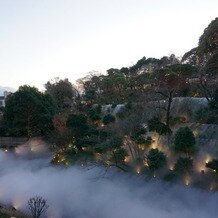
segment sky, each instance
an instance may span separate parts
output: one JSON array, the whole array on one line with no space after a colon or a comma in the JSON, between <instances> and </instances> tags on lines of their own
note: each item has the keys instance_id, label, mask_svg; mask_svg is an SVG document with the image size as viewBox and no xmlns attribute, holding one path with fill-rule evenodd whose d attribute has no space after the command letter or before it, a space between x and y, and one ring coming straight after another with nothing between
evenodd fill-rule
<instances>
[{"instance_id":1,"label":"sky","mask_svg":"<svg viewBox=\"0 0 218 218\"><path fill-rule=\"evenodd\" d=\"M16 89L18 86L26 84L33 85L41 89L46 82L54 77L67 78L73 83L78 79L85 76L88 72L97 71L104 73L109 68L119 68L125 66L130 66L144 56L157 58L174 53L178 56L182 56L184 53L197 46L198 40L203 31L208 25L217 16L218 0L60 0L0 0L0 87L12 87Z\"/></svg>"}]
</instances>

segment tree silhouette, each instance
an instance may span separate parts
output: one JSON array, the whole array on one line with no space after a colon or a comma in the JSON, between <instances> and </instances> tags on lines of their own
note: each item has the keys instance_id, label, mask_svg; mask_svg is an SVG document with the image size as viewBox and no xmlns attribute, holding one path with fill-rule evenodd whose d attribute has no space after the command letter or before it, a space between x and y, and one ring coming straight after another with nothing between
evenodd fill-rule
<instances>
[{"instance_id":1,"label":"tree silhouette","mask_svg":"<svg viewBox=\"0 0 218 218\"><path fill-rule=\"evenodd\" d=\"M46 200L39 196L35 196L35 197L30 198L27 203L27 206L31 213L33 217L34 218L38 218L44 213L45 213L49 206L48 205L46 201Z\"/></svg>"}]
</instances>

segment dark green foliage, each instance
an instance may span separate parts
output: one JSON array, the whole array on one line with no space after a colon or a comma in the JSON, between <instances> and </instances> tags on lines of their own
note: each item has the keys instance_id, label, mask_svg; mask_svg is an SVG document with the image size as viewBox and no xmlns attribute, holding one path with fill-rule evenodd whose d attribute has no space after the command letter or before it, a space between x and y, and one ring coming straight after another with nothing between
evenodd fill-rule
<instances>
[{"instance_id":1,"label":"dark green foliage","mask_svg":"<svg viewBox=\"0 0 218 218\"><path fill-rule=\"evenodd\" d=\"M154 131L160 134L161 135L165 135L167 134L169 130L166 124L162 123L159 119L160 118L154 117L148 121L148 125L149 131Z\"/></svg>"},{"instance_id":2,"label":"dark green foliage","mask_svg":"<svg viewBox=\"0 0 218 218\"><path fill-rule=\"evenodd\" d=\"M218 18L214 18L216 19L212 21L204 31L204 32L200 38L199 40L198 51L200 54L202 53L206 54L211 53L216 53L218 48L218 43L217 39L218 35Z\"/></svg>"},{"instance_id":3,"label":"dark green foliage","mask_svg":"<svg viewBox=\"0 0 218 218\"><path fill-rule=\"evenodd\" d=\"M187 154L185 155L192 154L195 150L195 138L192 132L189 128L190 127L180 127L175 134L174 144L175 146L175 151L177 152L181 152Z\"/></svg>"},{"instance_id":4,"label":"dark green foliage","mask_svg":"<svg viewBox=\"0 0 218 218\"><path fill-rule=\"evenodd\" d=\"M211 76L217 76L218 74L218 53L216 54L215 54L210 58L206 64L205 69L206 73Z\"/></svg>"},{"instance_id":5,"label":"dark green foliage","mask_svg":"<svg viewBox=\"0 0 218 218\"><path fill-rule=\"evenodd\" d=\"M209 112L209 109L206 107L202 108L204 107L200 108L200 109L196 111L195 118L197 122L202 123L206 123L207 120L207 116Z\"/></svg>"},{"instance_id":6,"label":"dark green foliage","mask_svg":"<svg viewBox=\"0 0 218 218\"><path fill-rule=\"evenodd\" d=\"M0 218L11 218L11 215L8 215L4 213L0 212Z\"/></svg>"},{"instance_id":7,"label":"dark green foliage","mask_svg":"<svg viewBox=\"0 0 218 218\"><path fill-rule=\"evenodd\" d=\"M55 78L55 81L50 81L45 84L46 92L47 93L51 96L56 103L58 107L59 110L64 110L62 109L70 108L73 104L73 98L77 98L76 97L78 94L77 90L73 87L71 83L66 79L62 80L58 78Z\"/></svg>"},{"instance_id":8,"label":"dark green foliage","mask_svg":"<svg viewBox=\"0 0 218 218\"><path fill-rule=\"evenodd\" d=\"M8 96L6 100L6 105L4 115L4 120L6 125L10 131L8 135L17 136L25 136L29 137L38 136L42 136L48 134L53 128L52 120L54 115L56 112L56 106L55 104L49 95L44 94L40 92L36 88L28 86L21 86L18 91Z\"/></svg>"},{"instance_id":9,"label":"dark green foliage","mask_svg":"<svg viewBox=\"0 0 218 218\"><path fill-rule=\"evenodd\" d=\"M100 105L93 105L92 107L88 112L89 118L93 121L97 121L101 120L101 116L100 113L101 115L102 106Z\"/></svg>"},{"instance_id":10,"label":"dark green foliage","mask_svg":"<svg viewBox=\"0 0 218 218\"><path fill-rule=\"evenodd\" d=\"M81 114L72 114L68 116L67 123L66 122L67 127L71 130L73 136L79 138L77 137L82 137L87 134L87 132L89 128L87 121L87 117L85 115Z\"/></svg>"},{"instance_id":11,"label":"dark green foliage","mask_svg":"<svg viewBox=\"0 0 218 218\"><path fill-rule=\"evenodd\" d=\"M111 123L115 122L115 120L116 120L114 116L110 114L108 114L104 116L103 119L103 124L106 125L110 124Z\"/></svg>"},{"instance_id":12,"label":"dark green foliage","mask_svg":"<svg viewBox=\"0 0 218 218\"><path fill-rule=\"evenodd\" d=\"M216 89L213 96L212 100L209 102L209 106L211 110L218 110L218 89Z\"/></svg>"},{"instance_id":13,"label":"dark green foliage","mask_svg":"<svg viewBox=\"0 0 218 218\"><path fill-rule=\"evenodd\" d=\"M159 169L163 167L166 163L166 158L165 154L157 149L151 149L148 154L147 157L147 163L150 170L154 171Z\"/></svg>"},{"instance_id":14,"label":"dark green foliage","mask_svg":"<svg viewBox=\"0 0 218 218\"><path fill-rule=\"evenodd\" d=\"M217 159L213 159L213 160L207 163L206 162L206 167L216 171L217 173L218 171L218 160Z\"/></svg>"},{"instance_id":15,"label":"dark green foliage","mask_svg":"<svg viewBox=\"0 0 218 218\"><path fill-rule=\"evenodd\" d=\"M152 138L149 136L147 136L145 141L144 142L145 145L148 146L152 144Z\"/></svg>"},{"instance_id":16,"label":"dark green foliage","mask_svg":"<svg viewBox=\"0 0 218 218\"><path fill-rule=\"evenodd\" d=\"M171 171L167 173L166 173L163 178L165 181L170 182L175 182L178 178L178 177L177 173Z\"/></svg>"},{"instance_id":17,"label":"dark green foliage","mask_svg":"<svg viewBox=\"0 0 218 218\"><path fill-rule=\"evenodd\" d=\"M116 108L117 104L113 103L115 104L112 104L111 108L113 109Z\"/></svg>"},{"instance_id":18,"label":"dark green foliage","mask_svg":"<svg viewBox=\"0 0 218 218\"><path fill-rule=\"evenodd\" d=\"M143 138L144 133L145 135L147 131L146 128L141 125L136 125L138 126L135 126L131 133L130 138L135 141L136 141L140 144L143 144L141 143L139 142L142 141L144 137Z\"/></svg>"},{"instance_id":19,"label":"dark green foliage","mask_svg":"<svg viewBox=\"0 0 218 218\"><path fill-rule=\"evenodd\" d=\"M122 137L118 136L114 136L112 137L107 141L104 143L104 146L107 146L109 148L113 148L114 149L118 148L122 146L122 139L123 141Z\"/></svg>"},{"instance_id":20,"label":"dark green foliage","mask_svg":"<svg viewBox=\"0 0 218 218\"><path fill-rule=\"evenodd\" d=\"M174 169L177 172L182 174L190 172L193 167L193 159L192 159L189 157L179 157L179 158L176 163Z\"/></svg>"}]
</instances>

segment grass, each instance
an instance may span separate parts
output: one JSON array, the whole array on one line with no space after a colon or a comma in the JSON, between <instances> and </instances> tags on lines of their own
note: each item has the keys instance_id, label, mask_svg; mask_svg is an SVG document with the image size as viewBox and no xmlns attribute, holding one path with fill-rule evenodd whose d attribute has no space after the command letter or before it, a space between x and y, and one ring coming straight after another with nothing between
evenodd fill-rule
<instances>
[{"instance_id":1,"label":"grass","mask_svg":"<svg viewBox=\"0 0 218 218\"><path fill-rule=\"evenodd\" d=\"M12 217L8 215L1 212L0 213L0 218L9 218Z\"/></svg>"}]
</instances>

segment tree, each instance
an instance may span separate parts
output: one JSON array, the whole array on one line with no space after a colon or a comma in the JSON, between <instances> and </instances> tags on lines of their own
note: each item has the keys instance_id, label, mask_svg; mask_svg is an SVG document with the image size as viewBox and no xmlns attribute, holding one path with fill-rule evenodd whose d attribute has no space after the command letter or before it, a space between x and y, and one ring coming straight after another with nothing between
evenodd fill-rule
<instances>
[{"instance_id":1,"label":"tree","mask_svg":"<svg viewBox=\"0 0 218 218\"><path fill-rule=\"evenodd\" d=\"M46 92L47 94L51 95L51 96L56 103L60 111L71 107L75 104L76 99L79 95L78 92L69 81L68 79L61 80L60 78L55 78L54 80L50 81L49 81L45 84Z\"/></svg>"},{"instance_id":2,"label":"tree","mask_svg":"<svg viewBox=\"0 0 218 218\"><path fill-rule=\"evenodd\" d=\"M39 218L42 214L46 212L49 206L48 205L46 201L46 200L39 196L35 196L35 197L30 198L27 203L27 206L31 213L33 218Z\"/></svg>"},{"instance_id":3,"label":"tree","mask_svg":"<svg viewBox=\"0 0 218 218\"><path fill-rule=\"evenodd\" d=\"M189 128L190 127L180 127L175 134L174 144L175 146L175 151L178 152L182 152L188 155L192 154L195 150L195 138L192 132Z\"/></svg>"},{"instance_id":4,"label":"tree","mask_svg":"<svg viewBox=\"0 0 218 218\"><path fill-rule=\"evenodd\" d=\"M54 102L50 96L46 94L41 93L36 88L24 85L24 86L19 87L18 91L12 94L7 97L4 115L4 121L8 127L10 135L19 136L25 136L30 137L37 136L41 136L45 135L50 132L53 128L52 120L54 115L56 112L56 106Z\"/></svg>"},{"instance_id":5,"label":"tree","mask_svg":"<svg viewBox=\"0 0 218 218\"><path fill-rule=\"evenodd\" d=\"M179 157L179 158L176 163L174 169L176 172L184 174L185 173L187 173L192 169L193 165L193 159L192 159L189 157Z\"/></svg>"},{"instance_id":6,"label":"tree","mask_svg":"<svg viewBox=\"0 0 218 218\"><path fill-rule=\"evenodd\" d=\"M79 143L80 140L88 134L89 126L87 121L87 117L85 115L81 114L70 114L68 117L66 125L69 130L73 141L71 142L75 143L79 150L82 150L82 146L81 143Z\"/></svg>"},{"instance_id":7,"label":"tree","mask_svg":"<svg viewBox=\"0 0 218 218\"><path fill-rule=\"evenodd\" d=\"M217 53L218 43L218 18L215 18L208 26L204 31L204 32L201 36L199 40L198 49L198 53L203 56L208 55L210 58L213 54Z\"/></svg>"},{"instance_id":8,"label":"tree","mask_svg":"<svg viewBox=\"0 0 218 218\"><path fill-rule=\"evenodd\" d=\"M162 123L159 119L160 118L154 117L148 121L148 125L149 131L154 131L161 135L166 135L169 131L166 124Z\"/></svg>"},{"instance_id":9,"label":"tree","mask_svg":"<svg viewBox=\"0 0 218 218\"><path fill-rule=\"evenodd\" d=\"M214 80L213 75L217 75L218 70L218 66L217 62L218 58L218 18L215 18L208 26L204 31L204 32L199 39L198 48L197 46L197 51L199 62L199 64L202 76L206 74L207 72L208 76L207 80L202 80L201 83L201 87L204 93L204 94L208 101L211 99L214 86L216 87L216 83L213 85L208 82L210 80ZM210 79L209 80L209 76L213 76Z\"/></svg>"},{"instance_id":10,"label":"tree","mask_svg":"<svg viewBox=\"0 0 218 218\"><path fill-rule=\"evenodd\" d=\"M95 148L95 151L98 153L102 154L103 159L104 163L106 163L107 166L113 166L118 168L126 172L124 160L127 155L127 154L126 150L122 147L123 143L123 138L119 136L113 136L105 141Z\"/></svg>"},{"instance_id":11,"label":"tree","mask_svg":"<svg viewBox=\"0 0 218 218\"><path fill-rule=\"evenodd\" d=\"M155 171L163 167L166 163L166 158L165 154L157 149L151 149L148 154L147 157L147 163L150 170Z\"/></svg>"}]
</instances>

